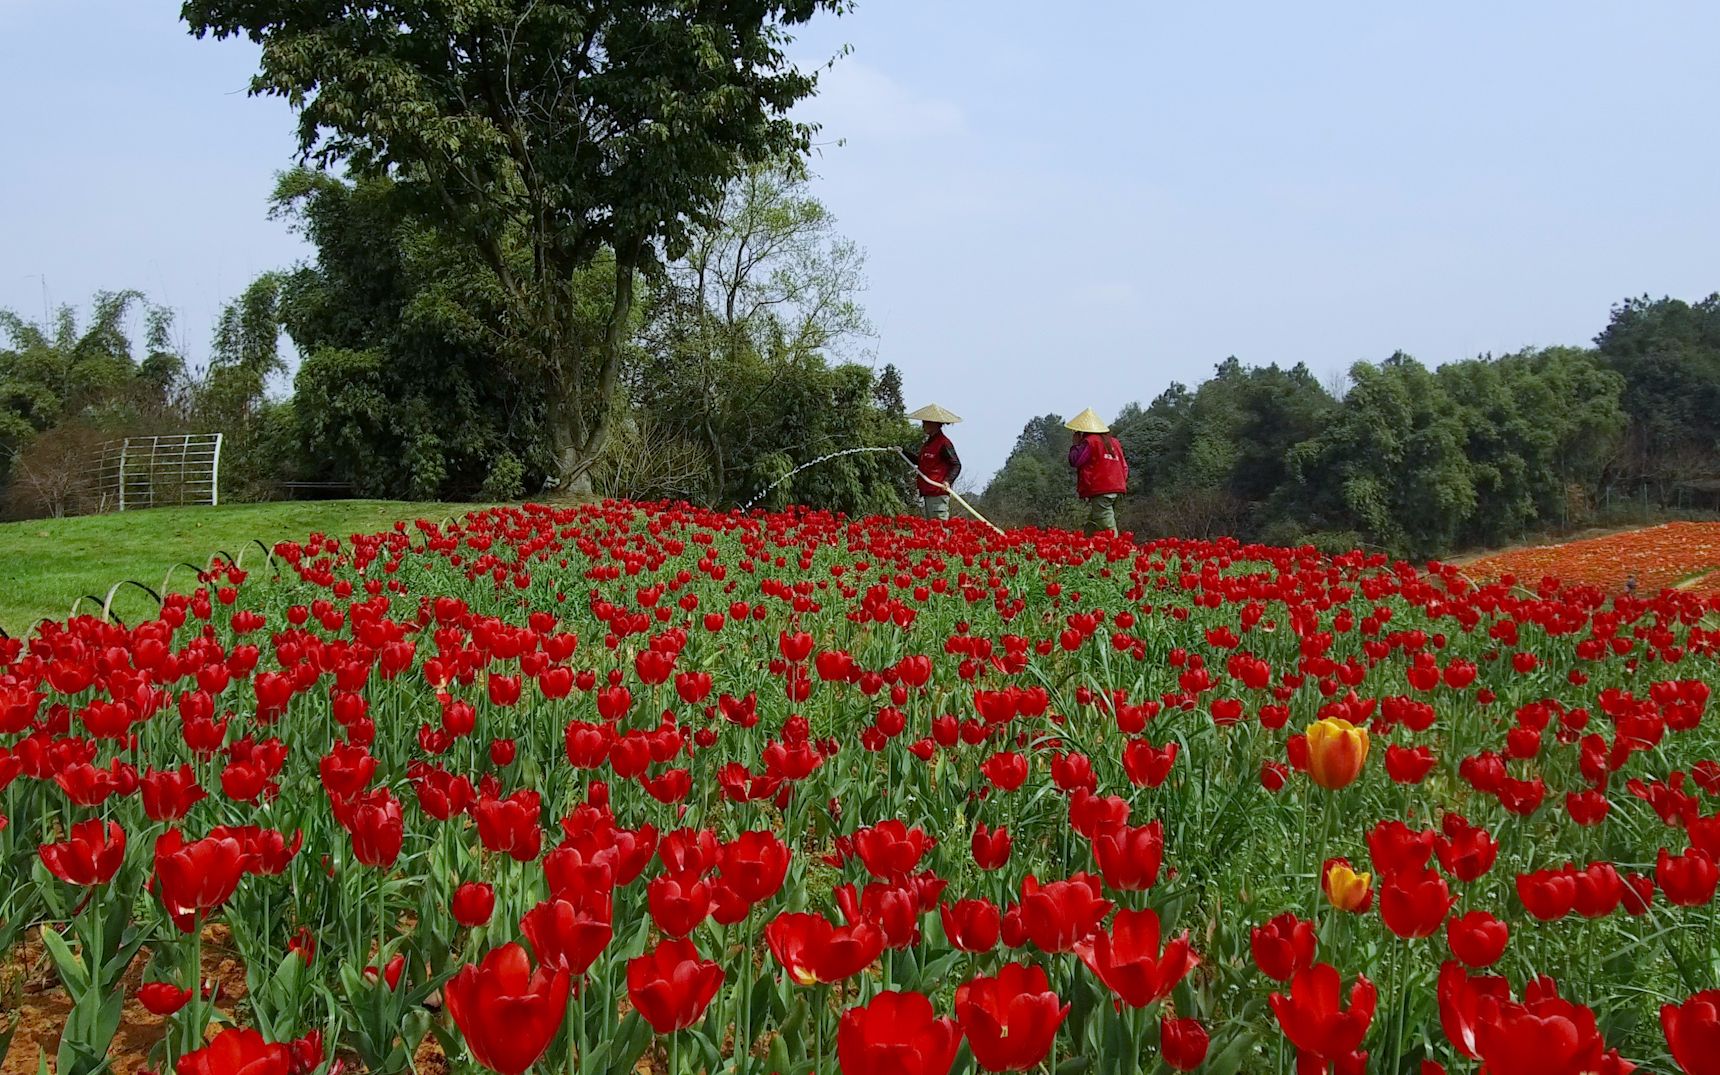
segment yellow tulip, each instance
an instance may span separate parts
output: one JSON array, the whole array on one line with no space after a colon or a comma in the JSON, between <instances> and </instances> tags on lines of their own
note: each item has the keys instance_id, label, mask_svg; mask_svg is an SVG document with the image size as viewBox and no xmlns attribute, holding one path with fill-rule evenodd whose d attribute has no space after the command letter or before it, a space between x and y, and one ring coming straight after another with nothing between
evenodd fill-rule
<instances>
[{"instance_id":1,"label":"yellow tulip","mask_svg":"<svg viewBox=\"0 0 1720 1075\"><path fill-rule=\"evenodd\" d=\"M1355 872L1346 861L1339 859L1328 863L1323 881L1323 887L1330 903L1339 910L1358 913L1366 910L1371 900L1371 874Z\"/></svg>"},{"instance_id":2,"label":"yellow tulip","mask_svg":"<svg viewBox=\"0 0 1720 1075\"><path fill-rule=\"evenodd\" d=\"M1370 738L1366 729L1339 718L1324 718L1310 725L1306 731L1309 774L1314 783L1326 789L1335 790L1347 786L1360 775L1369 750Z\"/></svg>"}]
</instances>

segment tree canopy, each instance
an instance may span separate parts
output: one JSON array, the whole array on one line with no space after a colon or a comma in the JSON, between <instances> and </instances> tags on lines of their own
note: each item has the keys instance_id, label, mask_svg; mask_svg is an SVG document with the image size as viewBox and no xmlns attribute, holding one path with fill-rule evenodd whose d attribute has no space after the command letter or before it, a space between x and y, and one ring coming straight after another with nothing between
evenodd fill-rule
<instances>
[{"instance_id":1,"label":"tree canopy","mask_svg":"<svg viewBox=\"0 0 1720 1075\"><path fill-rule=\"evenodd\" d=\"M804 153L812 131L789 117L791 107L815 91L816 76L791 65L784 52L791 29L822 11L841 12L840 0L442 0L329 4L316 0L187 0L181 14L197 36L246 37L264 46L251 92L283 97L298 110L300 152L319 166L343 164L359 179L389 178L419 216L488 269L504 308L502 351L541 386L557 469L563 480L578 481L593 464L609 432L639 271L685 255L695 228L708 225L730 181L753 165ZM607 251L614 263L601 333L594 342L584 338L582 273Z\"/></svg>"},{"instance_id":2,"label":"tree canopy","mask_svg":"<svg viewBox=\"0 0 1720 1075\"><path fill-rule=\"evenodd\" d=\"M1366 544L1415 557L1506 543L1532 531L1570 528L1596 519L1612 501L1640 495L1656 506L1686 504L1675 492L1704 477L1720 490L1720 429L1711 420L1720 386L1720 299L1690 305L1674 300L1633 300L1616 308L1595 349L1552 348L1452 362L1431 370L1405 353L1351 367L1341 399L1303 367L1247 367L1231 357L1195 389L1173 383L1145 408L1129 403L1111 423L1131 462L1131 492L1120 513L1139 532L1209 537L1230 534L1253 540L1343 548ZM1055 415L1030 421L1007 462L985 491L986 504L1005 521L1045 524L1074 518L1073 481L1060 449L1069 442Z\"/></svg>"}]
</instances>

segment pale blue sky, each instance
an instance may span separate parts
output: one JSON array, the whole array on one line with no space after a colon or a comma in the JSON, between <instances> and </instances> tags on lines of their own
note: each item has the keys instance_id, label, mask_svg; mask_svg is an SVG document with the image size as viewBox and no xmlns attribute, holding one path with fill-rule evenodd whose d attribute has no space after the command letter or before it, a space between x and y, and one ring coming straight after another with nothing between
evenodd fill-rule
<instances>
[{"instance_id":1,"label":"pale blue sky","mask_svg":"<svg viewBox=\"0 0 1720 1075\"><path fill-rule=\"evenodd\" d=\"M1027 417L1148 400L1173 380L1197 381L1229 353L1251 363L1306 361L1320 375L1401 348L1431 363L1534 345L1587 342L1617 299L1644 292L1696 298L1720 288L1720 144L1713 121L1720 98L1720 5L1707 2L1202 3L862 0L854 14L809 27L796 51L812 63L852 45L805 114L826 124L817 190L868 254L876 355L903 368L911 406L933 399L968 417L955 433L976 478L999 465ZM0 0L0 88L8 159L0 170L0 305L39 316L44 274L51 302L84 302L93 289L137 286L180 311L189 350L202 357L218 305L259 272L305 256L301 243L264 214L274 172L289 164L293 146L286 106L243 96L255 55L246 44L194 42L177 21L177 0Z\"/></svg>"}]
</instances>

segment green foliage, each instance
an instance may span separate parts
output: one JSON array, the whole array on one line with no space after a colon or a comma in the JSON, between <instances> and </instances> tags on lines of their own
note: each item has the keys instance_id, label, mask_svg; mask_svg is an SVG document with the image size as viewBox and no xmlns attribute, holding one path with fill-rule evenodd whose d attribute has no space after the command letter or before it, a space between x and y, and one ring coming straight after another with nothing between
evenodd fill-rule
<instances>
[{"instance_id":1,"label":"green foliage","mask_svg":"<svg viewBox=\"0 0 1720 1075\"><path fill-rule=\"evenodd\" d=\"M1286 545L1311 544L1326 549L1370 544L1403 555L1432 557L1460 547L1503 543L1530 531L1583 523L1607 483L1632 420L1624 405L1629 382L1592 351L1556 348L1447 364L1432 372L1405 354L1350 370L1351 389L1338 401L1306 368L1248 367L1228 358L1194 391L1174 383L1145 409L1130 403L1111 423L1131 462L1131 493L1120 510L1120 522L1138 532L1204 537L1228 535ZM1029 422L1005 466L986 489L986 504L1002 519L1016 523L1067 525L1077 511L1065 450L1070 442L1055 414Z\"/></svg>"},{"instance_id":2,"label":"green foliage","mask_svg":"<svg viewBox=\"0 0 1720 1075\"><path fill-rule=\"evenodd\" d=\"M469 510L468 504L340 500L161 508L75 518L0 523L0 628L17 637L43 618L65 619L73 601L88 593L102 598L117 581L134 578L152 588L186 591L197 585L196 573L183 568L169 575L169 568L184 561L201 567L217 549L240 559L245 570L268 574L266 559L253 540L270 547L278 540L301 538L314 531L338 536L388 529L396 520L440 519ZM113 610L127 625L159 613L158 605L141 591L127 586L115 598ZM8 926L34 920L21 892L11 902L0 889L0 943L8 940ZM0 854L0 871L28 868L29 863L7 862Z\"/></svg>"},{"instance_id":3,"label":"green foliage","mask_svg":"<svg viewBox=\"0 0 1720 1075\"><path fill-rule=\"evenodd\" d=\"M292 221L317 248L317 260L283 278L279 317L303 357L295 382L295 419L310 478L349 483L362 495L418 498L467 497L505 487L516 497L535 487L550 466L542 393L506 358L500 327L506 311L498 289L475 256L414 216L395 184L383 179L344 183L322 174L300 170L283 176L276 195L276 213ZM587 291L605 287L605 266L585 272Z\"/></svg>"},{"instance_id":4,"label":"green foliage","mask_svg":"<svg viewBox=\"0 0 1720 1075\"><path fill-rule=\"evenodd\" d=\"M853 447L901 445L914 439L903 413L900 372L887 365L880 373L851 358L854 346L871 332L857 299L864 286L862 252L836 232L830 213L806 192L804 175L790 165L754 169L730 184L711 221L692 230L688 251L653 288L640 348L651 357L631 363L625 383L635 411L669 443L688 442L701 446L708 460L702 498L717 504L740 503L817 456ZM803 471L771 492L774 503L808 503L852 512L901 510L913 495L906 468L886 453L846 455Z\"/></svg>"},{"instance_id":5,"label":"green foliage","mask_svg":"<svg viewBox=\"0 0 1720 1075\"><path fill-rule=\"evenodd\" d=\"M279 349L281 296L284 280L279 273L265 273L252 282L238 298L225 306L215 328L210 361L204 375L190 390L190 415L200 428L224 433L221 485L223 497L240 502L269 499L278 480L291 476L290 406L267 398L270 379L287 371Z\"/></svg>"},{"instance_id":6,"label":"green foliage","mask_svg":"<svg viewBox=\"0 0 1720 1075\"><path fill-rule=\"evenodd\" d=\"M1073 493L1073 478L1066 462L1071 436L1063 426L1064 418L1055 414L1047 414L1027 421L1006 464L987 486L982 497L988 514L1003 525L1049 526L1075 526L1079 517L1079 507Z\"/></svg>"},{"instance_id":7,"label":"green foliage","mask_svg":"<svg viewBox=\"0 0 1720 1075\"><path fill-rule=\"evenodd\" d=\"M512 452L504 452L494 463L481 488L481 494L484 499L501 501L518 500L524 493L525 466Z\"/></svg>"},{"instance_id":8,"label":"green foliage","mask_svg":"<svg viewBox=\"0 0 1720 1075\"><path fill-rule=\"evenodd\" d=\"M1609 463L1610 476L1628 492L1639 492L1663 503L1674 500L1681 484L1714 479L1720 475L1720 322L1720 293L1693 304L1670 298L1652 300L1645 296L1615 306L1610 322L1595 340L1602 358L1624 381L1622 404L1629 417L1630 431L1622 453Z\"/></svg>"},{"instance_id":9,"label":"green foliage","mask_svg":"<svg viewBox=\"0 0 1720 1075\"><path fill-rule=\"evenodd\" d=\"M136 432L175 432L179 427L176 406L185 376L185 362L171 347L172 313L147 301L140 291L97 292L81 327L72 306L61 307L48 322L32 323L12 311L0 310L0 493L6 492L17 462L39 433L62 425L68 428L62 440L93 445L105 438ZM143 319L144 338L141 353L130 336L130 324L138 313Z\"/></svg>"},{"instance_id":10,"label":"green foliage","mask_svg":"<svg viewBox=\"0 0 1720 1075\"><path fill-rule=\"evenodd\" d=\"M512 360L533 368L543 388L558 471L567 480L583 476L608 434L633 304L636 271L683 255L733 179L752 164L804 153L812 132L787 114L815 89L816 77L795 68L784 55L789 30L822 10L841 11L839 0L666 0L648 5L619 0L452 0L329 5L318 0L186 0L181 13L197 36L247 37L264 46L251 92L284 97L298 110L300 151L321 166L344 163L360 178L391 177L418 216L434 224L437 235L482 264L506 311L501 342ZM615 257L602 332L594 344L582 341L578 276L607 250Z\"/></svg>"}]
</instances>

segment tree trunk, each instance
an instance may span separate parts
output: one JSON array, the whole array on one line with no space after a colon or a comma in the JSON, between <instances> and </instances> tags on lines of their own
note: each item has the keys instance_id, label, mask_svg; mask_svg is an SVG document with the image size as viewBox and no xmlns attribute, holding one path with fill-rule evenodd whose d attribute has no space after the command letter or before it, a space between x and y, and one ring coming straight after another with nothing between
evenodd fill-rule
<instances>
[{"instance_id":1,"label":"tree trunk","mask_svg":"<svg viewBox=\"0 0 1720 1075\"><path fill-rule=\"evenodd\" d=\"M585 497L593 492L590 472L607 441L612 426L615 390L633 304L636 266L644 244L636 241L617 251L612 303L599 351L596 383L588 399L578 365L584 356L560 354L550 356L550 366L557 372L551 376L550 422L553 452L558 470L556 492ZM571 322L576 313L573 301L555 313L568 323L557 325L556 339L571 338Z\"/></svg>"}]
</instances>

